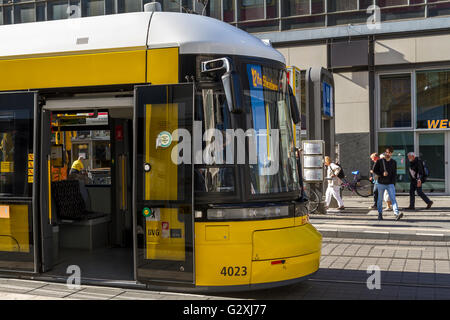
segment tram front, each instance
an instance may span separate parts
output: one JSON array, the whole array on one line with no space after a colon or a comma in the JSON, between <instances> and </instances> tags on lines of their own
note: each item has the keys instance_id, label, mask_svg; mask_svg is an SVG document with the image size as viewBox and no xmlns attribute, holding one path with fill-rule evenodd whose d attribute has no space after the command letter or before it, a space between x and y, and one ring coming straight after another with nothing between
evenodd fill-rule
<instances>
[{"instance_id":1,"label":"tram front","mask_svg":"<svg viewBox=\"0 0 450 320\"><path fill-rule=\"evenodd\" d=\"M216 20L200 16L163 13L155 13L150 24L149 46L162 46L166 43L177 43L170 66L179 65L172 85L158 85L154 80L151 86L136 89L137 185L137 211L136 280L179 290L183 286L182 290L225 291L247 290L291 284L306 278L318 270L322 237L309 222L305 204L298 201L301 193L296 158L293 125L299 117L288 83L284 57L269 45L243 31ZM163 69L155 80L167 83L168 69ZM167 58L171 50L161 49L161 53Z\"/></svg>"},{"instance_id":2,"label":"tram front","mask_svg":"<svg viewBox=\"0 0 450 320\"><path fill-rule=\"evenodd\" d=\"M195 200L195 254L196 286L215 290L261 288L288 284L301 280L317 271L319 266L321 243L321 236L309 222L305 204L298 201L301 193L296 158L293 125L293 118L298 119L297 106L293 104L292 94L289 89L285 65L277 61L238 56L216 57L196 58L198 83L196 90L195 113L195 128L202 131L199 137L203 137L194 170Z\"/></svg>"}]
</instances>

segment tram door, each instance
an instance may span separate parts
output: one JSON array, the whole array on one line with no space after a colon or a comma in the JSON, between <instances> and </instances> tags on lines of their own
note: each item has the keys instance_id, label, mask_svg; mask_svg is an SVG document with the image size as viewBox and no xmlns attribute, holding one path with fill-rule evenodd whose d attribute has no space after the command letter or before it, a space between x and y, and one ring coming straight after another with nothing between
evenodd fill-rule
<instances>
[{"instance_id":1,"label":"tram door","mask_svg":"<svg viewBox=\"0 0 450 320\"><path fill-rule=\"evenodd\" d=\"M191 143L193 124L194 92L193 84L178 84L176 85L141 86L135 88L134 144L135 160L134 173L135 177L134 193L135 253L136 279L142 283L175 284L194 284L193 205L193 172Z\"/></svg>"},{"instance_id":2,"label":"tram door","mask_svg":"<svg viewBox=\"0 0 450 320\"><path fill-rule=\"evenodd\" d=\"M38 272L37 243L37 205L38 201L37 172L33 169L38 166L39 159L36 148L38 144L38 130L37 122L39 118L37 104L37 93L31 92L17 92L15 93L0 93L0 270L5 270L19 272Z\"/></svg>"}]
</instances>

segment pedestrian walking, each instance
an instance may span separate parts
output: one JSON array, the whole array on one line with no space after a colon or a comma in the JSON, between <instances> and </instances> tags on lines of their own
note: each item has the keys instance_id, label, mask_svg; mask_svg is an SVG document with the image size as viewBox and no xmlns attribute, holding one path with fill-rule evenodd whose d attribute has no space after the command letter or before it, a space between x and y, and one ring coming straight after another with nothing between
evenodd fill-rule
<instances>
[{"instance_id":1,"label":"pedestrian walking","mask_svg":"<svg viewBox=\"0 0 450 320\"><path fill-rule=\"evenodd\" d=\"M391 199L390 201L389 195L386 189L383 195L383 199L387 206L384 209L384 211L393 211L392 204ZM381 154L380 157L380 159L385 159L385 155L383 154Z\"/></svg>"},{"instance_id":2,"label":"pedestrian walking","mask_svg":"<svg viewBox=\"0 0 450 320\"><path fill-rule=\"evenodd\" d=\"M376 163L380 158L378 153L374 153L372 154L371 154L370 158L373 163L370 172L370 177L369 179L374 185L373 191L374 195L374 203L373 205L368 208L370 209L375 209L377 208L378 196L378 187L377 189L378 181L378 177L375 173L374 175L373 169Z\"/></svg>"},{"instance_id":3,"label":"pedestrian walking","mask_svg":"<svg viewBox=\"0 0 450 320\"><path fill-rule=\"evenodd\" d=\"M388 147L385 151L385 158L377 161L375 165L373 170L376 175L378 175L378 189L379 195L383 194L387 190L390 200L391 200L395 216L397 221L403 217L403 213L399 212L397 201L396 202L395 186L397 175L397 165L396 161L392 159L392 155L394 151L393 147ZM382 212L383 214L382 198L378 197L377 205L378 213L378 220L383 220Z\"/></svg>"},{"instance_id":4,"label":"pedestrian walking","mask_svg":"<svg viewBox=\"0 0 450 320\"><path fill-rule=\"evenodd\" d=\"M338 177L340 170L341 172L341 167L336 164L331 162L331 158L327 156L325 158L325 165L327 168L327 175L326 180L328 180L328 186L326 191L325 202L325 210L328 209L331 202L332 197L334 197L338 203L338 209L341 210L345 209L343 200L340 195L340 191L342 182Z\"/></svg>"},{"instance_id":5,"label":"pedestrian walking","mask_svg":"<svg viewBox=\"0 0 450 320\"><path fill-rule=\"evenodd\" d=\"M427 205L426 209L430 209L432 207L433 203L424 193L422 189L423 183L425 183L426 177L427 175L425 171L425 167L423 162L420 158L416 156L414 152L408 153L409 166L410 188L410 206L405 210L415 210L415 193L417 190L417 193Z\"/></svg>"}]
</instances>

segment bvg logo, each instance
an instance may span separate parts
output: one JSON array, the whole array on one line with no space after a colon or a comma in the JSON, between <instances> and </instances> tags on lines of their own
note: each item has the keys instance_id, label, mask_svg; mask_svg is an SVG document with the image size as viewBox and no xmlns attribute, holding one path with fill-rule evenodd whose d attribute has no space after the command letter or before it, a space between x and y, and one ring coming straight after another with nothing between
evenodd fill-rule
<instances>
[{"instance_id":1,"label":"bvg logo","mask_svg":"<svg viewBox=\"0 0 450 320\"><path fill-rule=\"evenodd\" d=\"M447 118L446 120L428 120L428 129L445 129L450 128L450 122Z\"/></svg>"},{"instance_id":2,"label":"bvg logo","mask_svg":"<svg viewBox=\"0 0 450 320\"><path fill-rule=\"evenodd\" d=\"M151 236L160 236L160 230L158 229L149 229L148 231L148 235Z\"/></svg>"},{"instance_id":3,"label":"bvg logo","mask_svg":"<svg viewBox=\"0 0 450 320\"><path fill-rule=\"evenodd\" d=\"M253 87L257 88L258 86L262 86L263 83L262 80L261 76L258 71L252 68L251 70L252 74L252 77Z\"/></svg>"}]
</instances>

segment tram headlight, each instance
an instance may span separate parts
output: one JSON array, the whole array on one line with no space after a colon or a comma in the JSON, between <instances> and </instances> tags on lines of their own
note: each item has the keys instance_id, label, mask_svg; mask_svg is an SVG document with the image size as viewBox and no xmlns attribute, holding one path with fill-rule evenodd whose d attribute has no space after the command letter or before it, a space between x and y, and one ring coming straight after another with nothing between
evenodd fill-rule
<instances>
[{"instance_id":1,"label":"tram headlight","mask_svg":"<svg viewBox=\"0 0 450 320\"><path fill-rule=\"evenodd\" d=\"M208 209L207 216L209 220L242 220L263 219L272 218L285 217L289 216L289 206L267 206L269 207L247 208L228 208L212 209Z\"/></svg>"}]
</instances>

